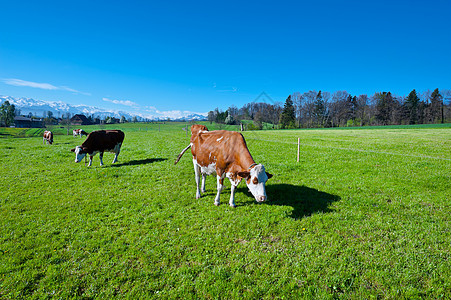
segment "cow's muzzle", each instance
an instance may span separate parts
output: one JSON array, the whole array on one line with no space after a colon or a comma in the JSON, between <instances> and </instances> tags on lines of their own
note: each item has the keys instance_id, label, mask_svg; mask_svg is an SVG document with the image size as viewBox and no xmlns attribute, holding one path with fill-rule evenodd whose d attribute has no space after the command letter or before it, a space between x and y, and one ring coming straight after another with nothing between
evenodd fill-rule
<instances>
[{"instance_id":1,"label":"cow's muzzle","mask_svg":"<svg viewBox=\"0 0 451 300\"><path fill-rule=\"evenodd\" d=\"M256 202L263 202L267 200L267 197L265 196L258 196L256 200L258 201Z\"/></svg>"}]
</instances>

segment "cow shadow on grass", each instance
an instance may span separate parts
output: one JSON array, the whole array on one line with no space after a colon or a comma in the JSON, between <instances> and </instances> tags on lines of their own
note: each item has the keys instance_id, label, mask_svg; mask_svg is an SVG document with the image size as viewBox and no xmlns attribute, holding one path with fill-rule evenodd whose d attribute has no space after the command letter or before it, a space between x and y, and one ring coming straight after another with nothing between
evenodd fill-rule
<instances>
[{"instance_id":1,"label":"cow shadow on grass","mask_svg":"<svg viewBox=\"0 0 451 300\"><path fill-rule=\"evenodd\" d=\"M299 219L319 212L326 213L334 211L329 207L332 203L341 200L339 196L320 191L306 186L300 186L288 184L271 184L266 186L266 191L269 201L261 203L261 205L291 206L293 209L289 216L295 219ZM251 194L247 191L247 187L242 187L236 191L241 191L250 196L248 201L241 205L249 205L256 202Z\"/></svg>"},{"instance_id":2,"label":"cow shadow on grass","mask_svg":"<svg viewBox=\"0 0 451 300\"><path fill-rule=\"evenodd\" d=\"M114 164L111 165L111 167L117 167L135 165L140 165L151 164L157 162L165 161L168 159L166 158L149 158L147 159L135 160L131 160L131 161Z\"/></svg>"}]
</instances>

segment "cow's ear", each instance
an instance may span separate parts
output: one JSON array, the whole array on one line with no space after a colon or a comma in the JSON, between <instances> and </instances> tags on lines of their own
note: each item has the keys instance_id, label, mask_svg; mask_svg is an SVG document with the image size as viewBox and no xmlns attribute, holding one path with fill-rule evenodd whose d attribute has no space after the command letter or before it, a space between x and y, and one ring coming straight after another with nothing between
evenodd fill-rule
<instances>
[{"instance_id":1,"label":"cow's ear","mask_svg":"<svg viewBox=\"0 0 451 300\"><path fill-rule=\"evenodd\" d=\"M74 148L69 151L75 152L75 148Z\"/></svg>"},{"instance_id":2,"label":"cow's ear","mask_svg":"<svg viewBox=\"0 0 451 300\"><path fill-rule=\"evenodd\" d=\"M273 177L273 174L271 174L267 172L265 172L268 178L269 179Z\"/></svg>"},{"instance_id":3,"label":"cow's ear","mask_svg":"<svg viewBox=\"0 0 451 300\"><path fill-rule=\"evenodd\" d=\"M243 178L248 178L250 176L250 172L246 171L243 171L241 172L236 173L239 174L237 175Z\"/></svg>"}]
</instances>

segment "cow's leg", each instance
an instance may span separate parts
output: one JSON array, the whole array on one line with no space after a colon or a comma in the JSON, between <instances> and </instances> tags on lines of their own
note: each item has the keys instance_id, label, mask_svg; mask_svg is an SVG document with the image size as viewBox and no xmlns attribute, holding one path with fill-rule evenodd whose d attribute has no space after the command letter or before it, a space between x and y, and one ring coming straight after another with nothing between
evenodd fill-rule
<instances>
[{"instance_id":1,"label":"cow's leg","mask_svg":"<svg viewBox=\"0 0 451 300\"><path fill-rule=\"evenodd\" d=\"M118 161L117 158L120 152L120 147L115 154L115 155L114 159L112 163L114 164L115 163Z\"/></svg>"},{"instance_id":2,"label":"cow's leg","mask_svg":"<svg viewBox=\"0 0 451 300\"><path fill-rule=\"evenodd\" d=\"M46 141L44 137L43 139L43 143L45 146L45 141Z\"/></svg>"},{"instance_id":3,"label":"cow's leg","mask_svg":"<svg viewBox=\"0 0 451 300\"><path fill-rule=\"evenodd\" d=\"M235 182L235 181L230 180L231 184L231 193L230 197L229 204L231 207L236 207L234 200L235 192L235 190L237 186Z\"/></svg>"},{"instance_id":4,"label":"cow's leg","mask_svg":"<svg viewBox=\"0 0 451 300\"><path fill-rule=\"evenodd\" d=\"M196 160L193 159L194 170L195 172L196 190L196 199L199 199L201 196L200 187L200 180L201 170L196 161Z\"/></svg>"},{"instance_id":5,"label":"cow's leg","mask_svg":"<svg viewBox=\"0 0 451 300\"><path fill-rule=\"evenodd\" d=\"M90 155L89 157L89 161L88 166L89 168L92 164L93 158L94 157Z\"/></svg>"},{"instance_id":6,"label":"cow's leg","mask_svg":"<svg viewBox=\"0 0 451 300\"><path fill-rule=\"evenodd\" d=\"M204 193L206 192L205 184L206 178L206 174L202 174L202 181L201 192Z\"/></svg>"},{"instance_id":7,"label":"cow's leg","mask_svg":"<svg viewBox=\"0 0 451 300\"><path fill-rule=\"evenodd\" d=\"M220 194L223 189L223 176L217 175L217 194L215 198L214 204L217 206L221 205L220 204Z\"/></svg>"},{"instance_id":8,"label":"cow's leg","mask_svg":"<svg viewBox=\"0 0 451 300\"><path fill-rule=\"evenodd\" d=\"M103 156L104 152L100 152L99 154L100 160L100 166L103 166Z\"/></svg>"}]
</instances>

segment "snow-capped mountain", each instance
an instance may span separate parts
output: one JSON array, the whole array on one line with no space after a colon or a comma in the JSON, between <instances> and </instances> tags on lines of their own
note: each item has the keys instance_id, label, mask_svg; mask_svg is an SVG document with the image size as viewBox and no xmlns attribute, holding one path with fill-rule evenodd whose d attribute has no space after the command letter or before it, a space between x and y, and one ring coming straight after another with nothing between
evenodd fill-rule
<instances>
[{"instance_id":1,"label":"snow-capped mountain","mask_svg":"<svg viewBox=\"0 0 451 300\"><path fill-rule=\"evenodd\" d=\"M159 111L155 109L142 109L138 112L125 111L100 108L86 105L73 105L60 101L53 102L40 100L36 100L31 98L16 98L8 96L0 96L0 104L7 101L15 105L16 109L20 109L20 114L25 115L32 114L39 117L46 116L48 111L52 112L54 117L63 117L70 113L71 115L78 114L83 114L87 116L93 115L102 119L109 116L119 118L123 116L128 119L135 116L139 119L160 120L166 120L168 119L180 121L195 120L197 121L206 120L206 114L175 110L173 111Z\"/></svg>"}]
</instances>

